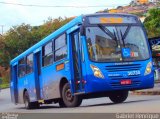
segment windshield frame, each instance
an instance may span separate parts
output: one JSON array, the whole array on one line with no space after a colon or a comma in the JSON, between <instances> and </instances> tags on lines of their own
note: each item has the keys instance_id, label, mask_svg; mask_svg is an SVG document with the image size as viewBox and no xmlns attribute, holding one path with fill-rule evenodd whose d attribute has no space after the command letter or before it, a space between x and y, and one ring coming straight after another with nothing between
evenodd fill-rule
<instances>
[{"instance_id":1,"label":"windshield frame","mask_svg":"<svg viewBox=\"0 0 160 119\"><path fill-rule=\"evenodd\" d=\"M87 54L90 61L97 63L117 63L128 62L143 61L149 60L152 56L151 54L151 50L149 44L148 40L147 42L148 39L146 31L143 25L141 24L143 23L135 23L127 24L129 23L125 23L121 24L90 24L83 26L84 28L84 33L85 39L87 50ZM120 61L98 61L92 60L90 56L89 57L89 52L87 43L86 30L87 27L99 27L99 25L106 26L116 26L114 27L119 26L127 26L128 28L128 26L132 27L133 26L137 26L141 28L144 34L146 44L148 49L147 48L149 55L148 53L149 57L148 58L139 60L130 61L126 61L123 59L123 55L122 58L122 60Z\"/></svg>"}]
</instances>

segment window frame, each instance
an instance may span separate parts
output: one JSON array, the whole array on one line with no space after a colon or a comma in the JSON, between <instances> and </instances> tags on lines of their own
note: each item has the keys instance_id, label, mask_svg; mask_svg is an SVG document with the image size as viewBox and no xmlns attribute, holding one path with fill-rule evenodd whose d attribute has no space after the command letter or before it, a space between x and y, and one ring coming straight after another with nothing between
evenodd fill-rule
<instances>
[{"instance_id":1,"label":"window frame","mask_svg":"<svg viewBox=\"0 0 160 119\"><path fill-rule=\"evenodd\" d=\"M26 60L26 56L22 58L18 61L18 78L22 78L25 77L26 73ZM25 66L25 71L24 72L25 74L21 76L20 75L20 69L19 68L21 59L22 60L24 60L24 64L22 65L25 65L24 68Z\"/></svg>"},{"instance_id":2,"label":"window frame","mask_svg":"<svg viewBox=\"0 0 160 119\"><path fill-rule=\"evenodd\" d=\"M45 67L50 65L53 64L54 60L53 46L53 40L50 41L46 43L46 44L42 46L42 67ZM47 54L45 54L45 48L50 42L51 44L52 52L51 52ZM44 65L44 61L46 61L44 59L49 56L52 55L52 62L47 64L48 65Z\"/></svg>"},{"instance_id":3,"label":"window frame","mask_svg":"<svg viewBox=\"0 0 160 119\"><path fill-rule=\"evenodd\" d=\"M59 35L59 36L54 39L53 44L53 48L54 56L53 54L54 58L54 62L57 62L66 58L68 54L67 40L67 36L66 32L63 33ZM55 44L56 40L60 38L60 37L64 35L65 36L64 40L65 38L65 45L62 46L57 49L55 49ZM56 60L56 52L63 48L65 48L65 46L67 50L66 53L67 55L64 57L60 59Z\"/></svg>"},{"instance_id":4,"label":"window frame","mask_svg":"<svg viewBox=\"0 0 160 119\"><path fill-rule=\"evenodd\" d=\"M30 54L26 56L26 75L30 74L34 72L34 55L35 54L31 53ZM31 54L32 56L32 71L28 73L27 68L27 56L28 58Z\"/></svg>"}]
</instances>

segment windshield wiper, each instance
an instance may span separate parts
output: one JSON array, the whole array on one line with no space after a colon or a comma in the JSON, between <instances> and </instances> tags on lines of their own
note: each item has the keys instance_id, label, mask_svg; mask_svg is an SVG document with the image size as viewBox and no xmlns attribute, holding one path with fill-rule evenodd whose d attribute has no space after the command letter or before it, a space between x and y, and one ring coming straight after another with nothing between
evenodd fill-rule
<instances>
[{"instance_id":1,"label":"windshield wiper","mask_svg":"<svg viewBox=\"0 0 160 119\"><path fill-rule=\"evenodd\" d=\"M100 24L98 25L101 30L103 31L113 39L115 38L113 34L106 28L105 28L101 25Z\"/></svg>"},{"instance_id":2,"label":"windshield wiper","mask_svg":"<svg viewBox=\"0 0 160 119\"><path fill-rule=\"evenodd\" d=\"M125 43L124 39L125 39L131 27L132 26L128 26L123 36L121 29L120 31L121 37L122 43L123 41L123 45L125 48Z\"/></svg>"},{"instance_id":3,"label":"windshield wiper","mask_svg":"<svg viewBox=\"0 0 160 119\"><path fill-rule=\"evenodd\" d=\"M117 44L118 45L119 45L117 37L114 29L113 30L114 34L114 38Z\"/></svg>"},{"instance_id":4,"label":"windshield wiper","mask_svg":"<svg viewBox=\"0 0 160 119\"><path fill-rule=\"evenodd\" d=\"M123 35L121 30L120 29L121 39L123 43L124 48L125 46L124 37L123 36L125 35Z\"/></svg>"},{"instance_id":5,"label":"windshield wiper","mask_svg":"<svg viewBox=\"0 0 160 119\"><path fill-rule=\"evenodd\" d=\"M105 27L99 24L100 25L98 25L101 30L108 35L114 40L115 40L118 46L118 40L115 33L115 30L113 35L112 33L113 32L111 32Z\"/></svg>"}]
</instances>

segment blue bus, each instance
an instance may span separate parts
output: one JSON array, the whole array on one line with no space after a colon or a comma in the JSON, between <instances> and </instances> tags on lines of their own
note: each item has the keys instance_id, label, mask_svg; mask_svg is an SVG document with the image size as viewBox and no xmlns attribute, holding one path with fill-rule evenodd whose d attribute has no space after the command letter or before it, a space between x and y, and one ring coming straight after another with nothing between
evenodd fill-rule
<instances>
[{"instance_id":1,"label":"blue bus","mask_svg":"<svg viewBox=\"0 0 160 119\"><path fill-rule=\"evenodd\" d=\"M43 104L59 103L60 107L73 107L80 106L83 99L102 97L109 97L112 102L117 103L122 103L128 98L128 92L132 90L152 88L154 85L154 76L151 53L147 37L145 30L138 17L127 14L115 14L95 13L97 14L83 15L77 17L33 46L15 58L10 62L11 74L11 78L10 85L12 102L16 104L23 103L27 109L36 108Z\"/></svg>"}]
</instances>

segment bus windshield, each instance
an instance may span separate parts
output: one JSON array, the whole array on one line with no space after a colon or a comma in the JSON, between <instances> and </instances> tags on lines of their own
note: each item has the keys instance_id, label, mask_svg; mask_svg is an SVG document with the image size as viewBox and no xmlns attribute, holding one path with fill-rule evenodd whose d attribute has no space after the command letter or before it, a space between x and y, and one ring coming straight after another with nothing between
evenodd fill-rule
<instances>
[{"instance_id":1,"label":"bus windshield","mask_svg":"<svg viewBox=\"0 0 160 119\"><path fill-rule=\"evenodd\" d=\"M99 25L96 27L87 27L86 30L86 35L88 50L90 59L93 61L100 62L112 62L127 61L144 60L149 58L149 52L148 47L143 29L139 26L127 25L126 26L122 25L114 26L115 25L109 26L103 25Z\"/></svg>"}]
</instances>

